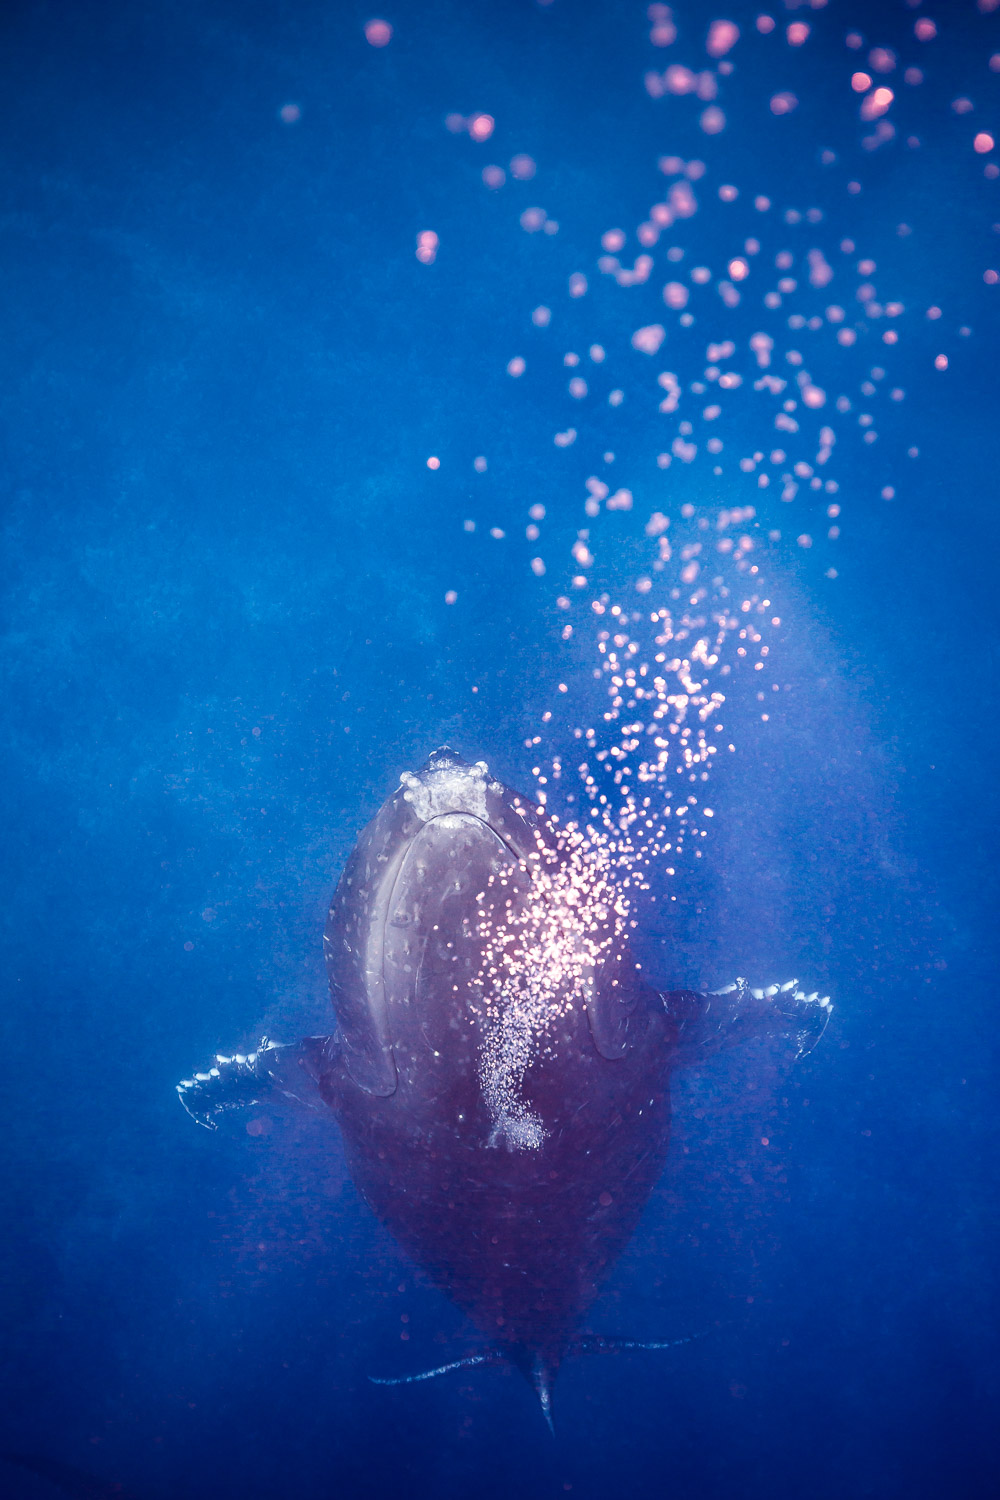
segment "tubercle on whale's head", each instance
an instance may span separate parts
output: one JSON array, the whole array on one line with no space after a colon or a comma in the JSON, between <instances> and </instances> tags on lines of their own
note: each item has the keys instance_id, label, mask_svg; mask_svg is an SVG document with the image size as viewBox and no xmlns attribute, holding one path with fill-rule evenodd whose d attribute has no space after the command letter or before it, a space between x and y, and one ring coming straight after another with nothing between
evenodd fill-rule
<instances>
[{"instance_id":1,"label":"tubercle on whale's head","mask_svg":"<svg viewBox=\"0 0 1000 1500\"><path fill-rule=\"evenodd\" d=\"M520 796L491 775L487 763L482 760L469 764L446 745L435 750L416 772L404 771L400 777L400 789L386 803L382 811L401 800L421 824L446 816L464 814L478 819L493 830L519 858L530 857L536 846L539 828L536 809L530 801Z\"/></svg>"}]
</instances>

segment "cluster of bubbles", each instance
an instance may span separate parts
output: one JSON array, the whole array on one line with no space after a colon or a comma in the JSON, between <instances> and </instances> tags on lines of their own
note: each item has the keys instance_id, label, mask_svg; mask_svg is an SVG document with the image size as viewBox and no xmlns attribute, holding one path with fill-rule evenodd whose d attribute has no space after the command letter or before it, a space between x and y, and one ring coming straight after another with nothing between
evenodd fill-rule
<instances>
[{"instance_id":1,"label":"cluster of bubbles","mask_svg":"<svg viewBox=\"0 0 1000 1500\"><path fill-rule=\"evenodd\" d=\"M730 18L705 19L703 7L647 6L650 58L640 85L655 107L681 111L685 142L700 131L704 151L661 154L654 162L646 210L629 228L612 222L600 234L591 263L563 264L563 295L528 310L505 374L537 391L562 383L565 415L551 437L555 451L584 456L579 521L565 557L566 502L530 503L524 523L530 573L550 587L573 668L536 734L528 735L541 832L524 889L505 875L480 900L481 1084L494 1121L493 1143L520 1150L540 1146L545 1128L521 1095L526 1069L552 1040L566 1011L582 1007L595 972L623 951L638 892L656 899L652 870L673 875L686 851L699 858L715 810L705 803L713 770L735 747L723 730L735 686L765 725L782 686L773 669L783 614L772 561L793 556L835 581L842 516L843 458L867 476L868 499L895 500L895 486L875 480L871 451L906 395L903 372L912 368L915 319L922 318L940 342L926 358L939 373L950 368L949 339L971 333L886 280L870 244L878 226L868 212L864 234L844 232L850 215L823 209L837 191L852 206L864 191L862 156L808 139L800 104L809 88L810 48L825 17L757 15L744 31ZM942 20L902 14L893 34L870 43L855 29L843 35L842 124L851 120L861 154L922 145L906 126L907 102L924 83L926 59L957 5ZM819 202L777 203L765 184L733 181L732 157L720 149L727 131L760 129L768 117L788 132L787 150L817 161L827 180ZM755 92L761 120L737 117L727 99L748 30L754 33ZM559 216L521 198L516 220L548 259L559 252ZM546 179L534 158L522 153L481 170L490 193ZM989 118L970 121L964 163L997 180L996 131ZM622 409L643 412L653 442L641 456L625 433L610 452L607 430ZM449 115L446 128L484 145L500 132L493 114ZM984 76L1000 74L1000 37L983 30L965 56ZM417 257L430 265L441 247L433 230L417 239ZM974 115L977 107L963 91L949 103L953 118ZM602 693L599 704L580 682L581 655ZM509 528L465 524L503 543ZM597 288L622 291L612 315ZM988 19L1000 0L967 0ZM913 227L899 222L887 231L906 240ZM987 286L1000 280L992 265L981 272ZM473 461L479 475L490 467L483 453Z\"/></svg>"},{"instance_id":2,"label":"cluster of bubbles","mask_svg":"<svg viewBox=\"0 0 1000 1500\"><path fill-rule=\"evenodd\" d=\"M564 615L563 638L588 641L608 702L589 724L546 711L541 733L529 736L539 809L571 809L568 826L612 862L624 891L647 889L650 866L672 873L685 847L698 857L714 810L703 803L712 769L733 747L723 735L724 704L736 673L752 684L761 722L769 721L770 694L782 692L767 660L782 616L765 579L769 559L791 546L834 581L843 498L836 457L869 458L883 418L905 400L904 371L913 363L906 333L918 315L940 336L948 329L941 307L920 308L881 278L875 256L852 235L830 231L819 203L776 204L767 192L729 180L729 157L716 150L709 161L661 154L646 214L628 230L614 225L602 232L592 265L565 267L565 303L534 307L523 346L510 354L506 374L519 382L563 380L572 418L552 434L557 450L606 444L607 408L642 405L651 432L667 432L643 460L659 469L658 507L640 517L649 548L645 564L622 586L623 558L634 557L636 494L656 484L640 470L627 486L609 481L615 452L594 453L568 563L544 550L546 519L565 520L565 505L530 504L525 529L533 575L565 578L554 604ZM728 19L710 21L655 3L647 11L651 47L675 51L697 37L704 53L646 69L641 85L652 99L688 97L701 132L710 139L733 127L722 97L739 61L740 26ZM870 46L856 30L845 34L843 102L857 117L861 151L883 150L898 134L892 117L899 87L915 90L924 82L924 57L944 27L924 16L903 19L900 35ZM807 57L817 21L760 14L753 29L779 49L760 71L760 100L772 116L794 115L809 83L795 80L795 63ZM799 137L788 149L812 153L850 203L864 188L832 151ZM968 159L996 179L995 132L981 126L968 134ZM559 221L537 203L518 210L522 230L542 238L558 236ZM623 289L624 300L609 322L598 306L586 319L595 279ZM1000 73L1000 55L983 32L984 56L968 56L985 73ZM524 156L513 158L510 176L533 181L537 164ZM482 173L488 188L501 188L508 174L496 164ZM895 499L896 488L871 478L870 498ZM950 105L958 117L975 109L964 93ZM949 354L939 345L932 367L947 371ZM614 593L594 586L598 578L618 580ZM725 486L726 503L705 503ZM900 222L894 233L905 239L913 228ZM984 15L998 6L978 0Z\"/></svg>"},{"instance_id":3,"label":"cluster of bubbles","mask_svg":"<svg viewBox=\"0 0 1000 1500\"><path fill-rule=\"evenodd\" d=\"M536 845L515 875L496 875L480 895L479 926L482 960L473 988L472 1013L484 1032L479 1054L479 1082L492 1118L490 1144L516 1150L538 1148L546 1135L543 1121L522 1096L525 1073L538 1056L558 1051L558 1023L577 1011L581 1015L596 977L623 960L628 902L616 882L605 842L576 827L559 828L557 817L536 831Z\"/></svg>"}]
</instances>

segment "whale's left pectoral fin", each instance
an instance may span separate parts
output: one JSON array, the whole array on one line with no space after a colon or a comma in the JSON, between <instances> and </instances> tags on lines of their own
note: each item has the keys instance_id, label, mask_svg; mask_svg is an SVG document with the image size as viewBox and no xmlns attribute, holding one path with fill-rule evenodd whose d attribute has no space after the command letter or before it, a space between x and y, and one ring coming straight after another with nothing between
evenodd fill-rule
<instances>
[{"instance_id":1,"label":"whale's left pectoral fin","mask_svg":"<svg viewBox=\"0 0 1000 1500\"><path fill-rule=\"evenodd\" d=\"M180 1102L195 1121L209 1129L216 1129L218 1117L232 1111L267 1103L290 1103L317 1110L325 1107L318 1082L333 1067L340 1044L332 1037L309 1037L293 1045L277 1045L264 1038L256 1051L229 1057L219 1055L208 1069L180 1082L176 1087Z\"/></svg>"},{"instance_id":2,"label":"whale's left pectoral fin","mask_svg":"<svg viewBox=\"0 0 1000 1500\"><path fill-rule=\"evenodd\" d=\"M816 992L806 995L795 980L754 989L742 977L718 992L673 991L661 995L665 1011L675 1030L675 1041L671 1061L676 1065L693 1065L727 1049L758 1037L787 1038L795 1048L795 1056L800 1057L812 1050L828 1024L832 1008L828 997L822 997Z\"/></svg>"}]
</instances>

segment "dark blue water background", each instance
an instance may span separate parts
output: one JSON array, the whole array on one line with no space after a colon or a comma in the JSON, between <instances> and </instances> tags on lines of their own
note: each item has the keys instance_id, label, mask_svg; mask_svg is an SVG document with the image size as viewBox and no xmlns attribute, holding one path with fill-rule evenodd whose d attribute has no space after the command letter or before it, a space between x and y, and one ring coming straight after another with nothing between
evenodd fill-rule
<instances>
[{"instance_id":1,"label":"dark blue water background","mask_svg":"<svg viewBox=\"0 0 1000 1500\"><path fill-rule=\"evenodd\" d=\"M366 45L363 6L308 0L7 2L0 46L4 594L3 1209L4 1388L0 1443L62 1459L152 1496L810 1496L977 1496L995 1493L996 1375L997 311L999 193L969 141L1000 123L1000 18L959 0L938 7L939 39L921 52L903 3L799 8L814 32L801 51L754 33L752 7L728 6L744 32L722 94L727 130L705 137L694 100L647 96L644 69L704 61L709 8L686 4L673 50L652 50L640 4L397 2L387 49ZM460 1318L403 1260L348 1183L335 1128L275 1121L269 1135L197 1131L177 1107L173 1085L217 1050L329 1028L319 937L326 900L357 831L409 767L445 738L524 787L535 759L524 747L565 679L576 696L548 743L602 711L586 641L561 641L571 542L605 447L637 501L599 555L597 587L628 588L650 509L776 501L734 469L654 465L675 429L632 392L653 368L628 346L634 327L663 319L661 262L648 286L623 291L594 271L599 235L648 213L663 151L706 160L710 181L738 184L747 231L752 194L822 211L827 256L849 235L907 307L897 348L826 345L825 379L851 394L880 360L907 399L877 406L878 443L837 424L842 537L828 544L820 501L796 498L811 551L786 540L760 561L787 627L776 646L784 692L765 729L752 694L736 695L727 729L737 747L711 787L717 817L702 860L679 867L669 912L645 923L643 957L670 983L799 977L834 994L836 1017L818 1051L792 1069L780 1048L755 1048L680 1082L672 1165L588 1325L641 1338L715 1332L677 1351L574 1361L562 1373L553 1443L521 1378L494 1368L399 1392L374 1389L366 1376L432 1365L471 1345ZM843 36L853 27L928 70L922 89L897 89L895 141L865 153ZM602 339L627 398L620 410L567 397L561 352ZM733 454L775 442L772 423L746 396L725 433ZM716 262L737 248L709 191L689 232ZM522 151L539 163L536 179L487 192L480 172ZM750 384L759 297L727 320ZM496 117L490 142L447 132L444 116L483 110ZM694 379L704 338L697 328L658 359ZM517 216L537 203L560 223L558 236L524 234ZM813 232L771 225L766 245L804 251ZM775 87L795 88L798 111L775 119L766 102ZM538 547L522 539L528 505L550 510ZM6 1494L44 1497L45 1482L10 1472ZM414 257L417 233L441 237L433 266ZM566 276L588 273L589 297L570 304ZM537 304L555 308L553 330L531 327ZM574 421L582 436L564 451L551 438Z\"/></svg>"}]
</instances>

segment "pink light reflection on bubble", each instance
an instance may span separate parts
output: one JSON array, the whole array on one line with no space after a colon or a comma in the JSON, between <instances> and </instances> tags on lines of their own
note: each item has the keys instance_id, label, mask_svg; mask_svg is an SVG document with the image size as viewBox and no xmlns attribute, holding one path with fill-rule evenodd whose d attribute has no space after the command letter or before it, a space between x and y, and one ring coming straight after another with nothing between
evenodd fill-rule
<instances>
[{"instance_id":1,"label":"pink light reflection on bubble","mask_svg":"<svg viewBox=\"0 0 1000 1500\"><path fill-rule=\"evenodd\" d=\"M912 86L919 86L923 81L924 75L921 69L914 67L908 67L904 72L904 80L907 85Z\"/></svg>"},{"instance_id":2,"label":"pink light reflection on bubble","mask_svg":"<svg viewBox=\"0 0 1000 1500\"><path fill-rule=\"evenodd\" d=\"M578 376L571 379L568 386L569 394L575 399L584 399L588 393L587 381Z\"/></svg>"},{"instance_id":3,"label":"pink light reflection on bubble","mask_svg":"<svg viewBox=\"0 0 1000 1500\"><path fill-rule=\"evenodd\" d=\"M763 195L757 195L754 200L754 207L759 212L767 212L771 207L771 200Z\"/></svg>"},{"instance_id":4,"label":"pink light reflection on bubble","mask_svg":"<svg viewBox=\"0 0 1000 1500\"><path fill-rule=\"evenodd\" d=\"M655 354L663 343L666 336L666 330L661 324L642 326L633 333L631 340L632 347L638 351L651 355Z\"/></svg>"},{"instance_id":5,"label":"pink light reflection on bubble","mask_svg":"<svg viewBox=\"0 0 1000 1500\"><path fill-rule=\"evenodd\" d=\"M983 275L984 282L988 285L996 285L1000 280L1000 273L996 270L991 268L986 270Z\"/></svg>"},{"instance_id":6,"label":"pink light reflection on bubble","mask_svg":"<svg viewBox=\"0 0 1000 1500\"><path fill-rule=\"evenodd\" d=\"M806 22L793 22L786 27L786 37L790 46L802 46L810 35L811 28Z\"/></svg>"},{"instance_id":7,"label":"pink light reflection on bubble","mask_svg":"<svg viewBox=\"0 0 1000 1500\"><path fill-rule=\"evenodd\" d=\"M1000 53L995 53L989 59L988 66L991 71L1000 73Z\"/></svg>"},{"instance_id":8,"label":"pink light reflection on bubble","mask_svg":"<svg viewBox=\"0 0 1000 1500\"><path fill-rule=\"evenodd\" d=\"M738 26L734 22L727 20L715 20L710 25L706 42L706 50L711 57L720 58L730 51L739 39L740 32Z\"/></svg>"},{"instance_id":9,"label":"pink light reflection on bubble","mask_svg":"<svg viewBox=\"0 0 1000 1500\"><path fill-rule=\"evenodd\" d=\"M387 46L393 36L393 28L389 23L382 19L373 18L364 25L364 35L369 44L377 49Z\"/></svg>"},{"instance_id":10,"label":"pink light reflection on bubble","mask_svg":"<svg viewBox=\"0 0 1000 1500\"><path fill-rule=\"evenodd\" d=\"M917 39L921 41L929 41L934 39L937 35L937 28L935 22L929 18L924 17L917 20L914 25L914 33Z\"/></svg>"},{"instance_id":11,"label":"pink light reflection on bubble","mask_svg":"<svg viewBox=\"0 0 1000 1500\"><path fill-rule=\"evenodd\" d=\"M506 367L508 375L514 378L518 378L525 372L526 366L526 362L524 358L520 356L516 356L509 361Z\"/></svg>"},{"instance_id":12,"label":"pink light reflection on bubble","mask_svg":"<svg viewBox=\"0 0 1000 1500\"><path fill-rule=\"evenodd\" d=\"M466 128L466 118L460 113L453 112L446 115L444 123L449 132L457 134L463 132Z\"/></svg>"},{"instance_id":13,"label":"pink light reflection on bubble","mask_svg":"<svg viewBox=\"0 0 1000 1500\"><path fill-rule=\"evenodd\" d=\"M956 114L963 115L972 112L974 107L971 100L966 97L962 96L952 101L952 109Z\"/></svg>"},{"instance_id":14,"label":"pink light reflection on bubble","mask_svg":"<svg viewBox=\"0 0 1000 1500\"><path fill-rule=\"evenodd\" d=\"M718 196L721 201L727 203L733 202L738 198L739 192L738 188L730 184L722 184L718 190Z\"/></svg>"},{"instance_id":15,"label":"pink light reflection on bubble","mask_svg":"<svg viewBox=\"0 0 1000 1500\"><path fill-rule=\"evenodd\" d=\"M524 181L531 180L535 176L537 168L533 158L525 154L518 154L513 157L510 163L511 174L515 179Z\"/></svg>"},{"instance_id":16,"label":"pink light reflection on bubble","mask_svg":"<svg viewBox=\"0 0 1000 1500\"><path fill-rule=\"evenodd\" d=\"M577 298L586 294L588 287L587 277L583 274L578 272L572 274L569 279L568 290L571 297Z\"/></svg>"},{"instance_id":17,"label":"pink light reflection on bubble","mask_svg":"<svg viewBox=\"0 0 1000 1500\"><path fill-rule=\"evenodd\" d=\"M548 327L551 321L551 311L547 306L541 305L534 309L531 315L532 323L537 327L541 328Z\"/></svg>"},{"instance_id":18,"label":"pink light reflection on bubble","mask_svg":"<svg viewBox=\"0 0 1000 1500\"><path fill-rule=\"evenodd\" d=\"M993 136L986 132L980 132L974 137L973 146L974 150L980 154L985 154L993 150L995 145L995 141Z\"/></svg>"},{"instance_id":19,"label":"pink light reflection on bubble","mask_svg":"<svg viewBox=\"0 0 1000 1500\"><path fill-rule=\"evenodd\" d=\"M669 206L676 218L691 218L697 212L697 201L688 183L681 181L672 185L669 196Z\"/></svg>"},{"instance_id":20,"label":"pink light reflection on bubble","mask_svg":"<svg viewBox=\"0 0 1000 1500\"><path fill-rule=\"evenodd\" d=\"M724 112L716 106L712 105L705 109L700 116L700 127L707 134L712 135L720 133L725 129L726 119Z\"/></svg>"},{"instance_id":21,"label":"pink light reflection on bubble","mask_svg":"<svg viewBox=\"0 0 1000 1500\"><path fill-rule=\"evenodd\" d=\"M282 122L290 125L298 122L301 118L302 114L302 110L300 105L294 102L289 102L280 107L278 115Z\"/></svg>"},{"instance_id":22,"label":"pink light reflection on bubble","mask_svg":"<svg viewBox=\"0 0 1000 1500\"><path fill-rule=\"evenodd\" d=\"M674 310L680 310L686 307L689 297L689 289L681 283L674 281L666 284L663 289L663 300L668 307Z\"/></svg>"},{"instance_id":23,"label":"pink light reflection on bubble","mask_svg":"<svg viewBox=\"0 0 1000 1500\"><path fill-rule=\"evenodd\" d=\"M469 123L468 132L472 139L479 142L489 139L495 129L495 120L490 114L482 113L472 117Z\"/></svg>"},{"instance_id":24,"label":"pink light reflection on bubble","mask_svg":"<svg viewBox=\"0 0 1000 1500\"><path fill-rule=\"evenodd\" d=\"M435 260L439 243L439 238L435 231L428 230L420 232L417 236L416 258L423 264L432 264Z\"/></svg>"},{"instance_id":25,"label":"pink light reflection on bubble","mask_svg":"<svg viewBox=\"0 0 1000 1500\"><path fill-rule=\"evenodd\" d=\"M729 277L732 281L737 282L744 280L749 275L750 269L748 262L742 258L737 257L730 261L727 268Z\"/></svg>"},{"instance_id":26,"label":"pink light reflection on bubble","mask_svg":"<svg viewBox=\"0 0 1000 1500\"><path fill-rule=\"evenodd\" d=\"M793 112L799 103L797 97L789 91L782 91L771 97L769 108L775 116L781 116Z\"/></svg>"},{"instance_id":27,"label":"pink light reflection on bubble","mask_svg":"<svg viewBox=\"0 0 1000 1500\"><path fill-rule=\"evenodd\" d=\"M647 7L647 16L651 24L650 39L653 44L659 46L670 45L676 38L677 32L672 20L672 14L671 7L665 4L652 4Z\"/></svg>"},{"instance_id":28,"label":"pink light reflection on bubble","mask_svg":"<svg viewBox=\"0 0 1000 1500\"><path fill-rule=\"evenodd\" d=\"M893 91L884 86L875 89L863 99L860 109L860 115L862 120L867 122L878 118L886 113L893 101L894 96Z\"/></svg>"},{"instance_id":29,"label":"pink light reflection on bubble","mask_svg":"<svg viewBox=\"0 0 1000 1500\"><path fill-rule=\"evenodd\" d=\"M475 458L473 464L475 472L480 473L486 472L488 466L486 457L481 455Z\"/></svg>"},{"instance_id":30,"label":"pink light reflection on bubble","mask_svg":"<svg viewBox=\"0 0 1000 1500\"><path fill-rule=\"evenodd\" d=\"M625 244L625 233L619 229L614 229L605 232L601 238L601 242L602 248L609 252L613 253L619 251Z\"/></svg>"},{"instance_id":31,"label":"pink light reflection on bubble","mask_svg":"<svg viewBox=\"0 0 1000 1500\"><path fill-rule=\"evenodd\" d=\"M775 30L776 23L773 17L766 14L762 14L757 16L755 24L759 33L763 35L769 34Z\"/></svg>"},{"instance_id":32,"label":"pink light reflection on bubble","mask_svg":"<svg viewBox=\"0 0 1000 1500\"><path fill-rule=\"evenodd\" d=\"M870 75L862 71L858 71L851 75L851 88L856 92L863 93L871 87L872 79Z\"/></svg>"},{"instance_id":33,"label":"pink light reflection on bubble","mask_svg":"<svg viewBox=\"0 0 1000 1500\"><path fill-rule=\"evenodd\" d=\"M758 367L763 369L768 368L771 362L771 355L774 345L773 339L765 333L758 333L753 335L749 341L750 347L756 356Z\"/></svg>"},{"instance_id":34,"label":"pink light reflection on bubble","mask_svg":"<svg viewBox=\"0 0 1000 1500\"><path fill-rule=\"evenodd\" d=\"M942 371L946 370L949 364L948 357L943 354L938 354L934 360L934 366L937 370Z\"/></svg>"},{"instance_id":35,"label":"pink light reflection on bubble","mask_svg":"<svg viewBox=\"0 0 1000 1500\"><path fill-rule=\"evenodd\" d=\"M427 458L426 465L430 470L438 470L440 467L440 461L439 457L432 455Z\"/></svg>"},{"instance_id":36,"label":"pink light reflection on bubble","mask_svg":"<svg viewBox=\"0 0 1000 1500\"><path fill-rule=\"evenodd\" d=\"M448 605L456 604L458 596L456 590L448 590L444 596L444 602Z\"/></svg>"},{"instance_id":37,"label":"pink light reflection on bubble","mask_svg":"<svg viewBox=\"0 0 1000 1500\"><path fill-rule=\"evenodd\" d=\"M698 83L697 77L691 69L679 64L673 64L667 69L663 76L663 82L667 91L676 95L684 95L695 91Z\"/></svg>"},{"instance_id":38,"label":"pink light reflection on bubble","mask_svg":"<svg viewBox=\"0 0 1000 1500\"><path fill-rule=\"evenodd\" d=\"M482 179L485 185L492 190L497 190L504 186L506 179L506 175L502 168L496 165L489 165L483 169L482 175Z\"/></svg>"},{"instance_id":39,"label":"pink light reflection on bubble","mask_svg":"<svg viewBox=\"0 0 1000 1500\"><path fill-rule=\"evenodd\" d=\"M869 64L874 71L880 73L889 73L895 69L897 62L896 54L889 48L875 47L869 54Z\"/></svg>"},{"instance_id":40,"label":"pink light reflection on bubble","mask_svg":"<svg viewBox=\"0 0 1000 1500\"><path fill-rule=\"evenodd\" d=\"M546 221L547 216L544 209L537 207L530 207L522 212L519 222L521 226L526 232L533 233L541 229Z\"/></svg>"},{"instance_id":41,"label":"pink light reflection on bubble","mask_svg":"<svg viewBox=\"0 0 1000 1500\"><path fill-rule=\"evenodd\" d=\"M807 251L807 258L809 269L809 282L815 288L820 289L828 285L834 274L821 249L815 248Z\"/></svg>"}]
</instances>

